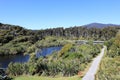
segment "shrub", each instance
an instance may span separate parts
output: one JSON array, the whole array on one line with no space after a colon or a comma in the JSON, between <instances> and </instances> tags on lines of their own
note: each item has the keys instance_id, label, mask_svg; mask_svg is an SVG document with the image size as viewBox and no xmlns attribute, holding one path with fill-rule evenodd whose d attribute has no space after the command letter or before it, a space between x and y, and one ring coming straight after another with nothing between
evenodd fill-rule
<instances>
[{"instance_id":1,"label":"shrub","mask_svg":"<svg viewBox=\"0 0 120 80\"><path fill-rule=\"evenodd\" d=\"M96 80L120 80L120 76L119 78L120 74L120 34L118 33L116 37L114 38L116 39L109 40L106 45L107 45L108 49L107 52L104 57L100 65L100 67L96 75Z\"/></svg>"},{"instance_id":2,"label":"shrub","mask_svg":"<svg viewBox=\"0 0 120 80\"><path fill-rule=\"evenodd\" d=\"M58 53L60 57L71 49L72 45L73 44L67 44L63 46L59 53Z\"/></svg>"},{"instance_id":3,"label":"shrub","mask_svg":"<svg viewBox=\"0 0 120 80\"><path fill-rule=\"evenodd\" d=\"M12 63L12 62L8 65L7 72L10 76L11 75L16 76L24 74L22 73L27 73L28 71L28 66L26 64L16 63Z\"/></svg>"},{"instance_id":4,"label":"shrub","mask_svg":"<svg viewBox=\"0 0 120 80\"><path fill-rule=\"evenodd\" d=\"M8 73L12 75L16 75L14 76L25 74L34 75L36 74L44 76L53 76L53 77L57 75L66 76L72 76L78 74L78 72L83 71L85 68L88 62L89 63L92 59L92 58L96 56L100 50L98 49L102 48L98 45L84 44L83 45L71 44L70 43L65 45L64 45L62 49L61 50L43 58L44 57L36 58L35 52L34 54L30 54L31 57L30 58L29 62L25 64L21 64L21 65L17 63L11 63L8 67ZM16 68L16 72L15 70Z\"/></svg>"}]
</instances>

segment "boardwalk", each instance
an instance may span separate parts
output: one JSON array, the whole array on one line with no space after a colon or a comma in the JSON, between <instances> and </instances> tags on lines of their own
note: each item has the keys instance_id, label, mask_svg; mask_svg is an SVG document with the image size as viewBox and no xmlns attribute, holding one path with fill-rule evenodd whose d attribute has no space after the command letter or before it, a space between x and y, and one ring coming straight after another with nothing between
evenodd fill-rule
<instances>
[{"instance_id":1,"label":"boardwalk","mask_svg":"<svg viewBox=\"0 0 120 80\"><path fill-rule=\"evenodd\" d=\"M99 66L99 64L104 54L105 46L104 47L101 52L93 61L91 66L88 71L85 75L82 80L95 80L95 75Z\"/></svg>"}]
</instances>

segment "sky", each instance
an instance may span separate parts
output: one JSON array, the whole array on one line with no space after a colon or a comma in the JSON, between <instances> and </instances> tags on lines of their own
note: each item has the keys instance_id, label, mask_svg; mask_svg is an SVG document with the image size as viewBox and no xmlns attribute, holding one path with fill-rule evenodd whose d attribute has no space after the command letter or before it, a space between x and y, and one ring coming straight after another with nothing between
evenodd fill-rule
<instances>
[{"instance_id":1,"label":"sky","mask_svg":"<svg viewBox=\"0 0 120 80\"><path fill-rule=\"evenodd\" d=\"M10 24L17 25L21 26L28 29L44 29L51 28L62 27L66 28L67 27L78 26L96 22L101 23L107 23L120 24L120 0L0 0L0 23Z\"/></svg>"}]
</instances>

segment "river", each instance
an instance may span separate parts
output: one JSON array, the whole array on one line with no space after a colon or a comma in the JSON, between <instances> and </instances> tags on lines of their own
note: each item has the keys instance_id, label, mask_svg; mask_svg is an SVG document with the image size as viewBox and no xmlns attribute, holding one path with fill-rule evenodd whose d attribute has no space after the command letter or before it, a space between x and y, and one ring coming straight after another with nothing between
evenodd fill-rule
<instances>
[{"instance_id":1,"label":"river","mask_svg":"<svg viewBox=\"0 0 120 80\"><path fill-rule=\"evenodd\" d=\"M14 55L4 56L0 56L0 67L5 68L7 68L9 63L11 62L15 62L24 63L29 61L30 56L29 55L17 54L19 55ZM36 57L39 58L41 56L45 56L51 54L55 51L59 51L62 47L60 46L58 47L52 47L44 48L36 52Z\"/></svg>"}]
</instances>

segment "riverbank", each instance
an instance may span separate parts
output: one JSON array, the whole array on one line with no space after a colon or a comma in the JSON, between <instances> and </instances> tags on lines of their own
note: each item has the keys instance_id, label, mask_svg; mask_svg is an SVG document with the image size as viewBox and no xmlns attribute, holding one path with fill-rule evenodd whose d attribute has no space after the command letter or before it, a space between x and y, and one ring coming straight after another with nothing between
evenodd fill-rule
<instances>
[{"instance_id":1,"label":"riverbank","mask_svg":"<svg viewBox=\"0 0 120 80\"><path fill-rule=\"evenodd\" d=\"M27 63L26 64L12 63L8 66L7 73L12 76L15 76L15 78L17 77L21 77L23 75L27 75L31 76L38 75L41 77L41 76L45 76L50 77L50 76L56 78L56 76L62 76L66 77L78 75L80 78L83 73L82 72L86 69L88 65L92 60L95 57L100 53L101 45L95 44L94 45L90 43L86 44L83 44L81 45L69 43L69 44L64 45L60 51L56 52L55 52L52 54L46 57L45 58L41 57L37 59L36 59L35 55L31 56L30 61Z\"/></svg>"},{"instance_id":2,"label":"riverbank","mask_svg":"<svg viewBox=\"0 0 120 80\"><path fill-rule=\"evenodd\" d=\"M9 64L9 63L13 62L14 63L27 63L30 59L30 55L28 54L24 55L22 54L18 54L16 55L12 55L4 56L0 56L0 62L1 66L0 67L5 68L7 68ZM36 57L36 58L49 56L51 54L55 51L57 51L61 50L62 46L58 46L60 47L53 47L43 48L39 50L35 53Z\"/></svg>"},{"instance_id":3,"label":"riverbank","mask_svg":"<svg viewBox=\"0 0 120 80\"><path fill-rule=\"evenodd\" d=\"M29 80L82 80L82 75L86 73L87 68L88 70L88 65L90 68L90 64L91 63L87 64L86 69L85 67L84 72L83 70L81 74L77 73L79 74L74 76L68 77L54 77L46 76L48 77L42 76L32 76L26 75L15 77L14 80L24 80L22 79ZM100 55L97 56L101 56L102 55L104 51L103 50L105 49L102 49L102 51ZM87 79L89 80L91 78Z\"/></svg>"}]
</instances>

